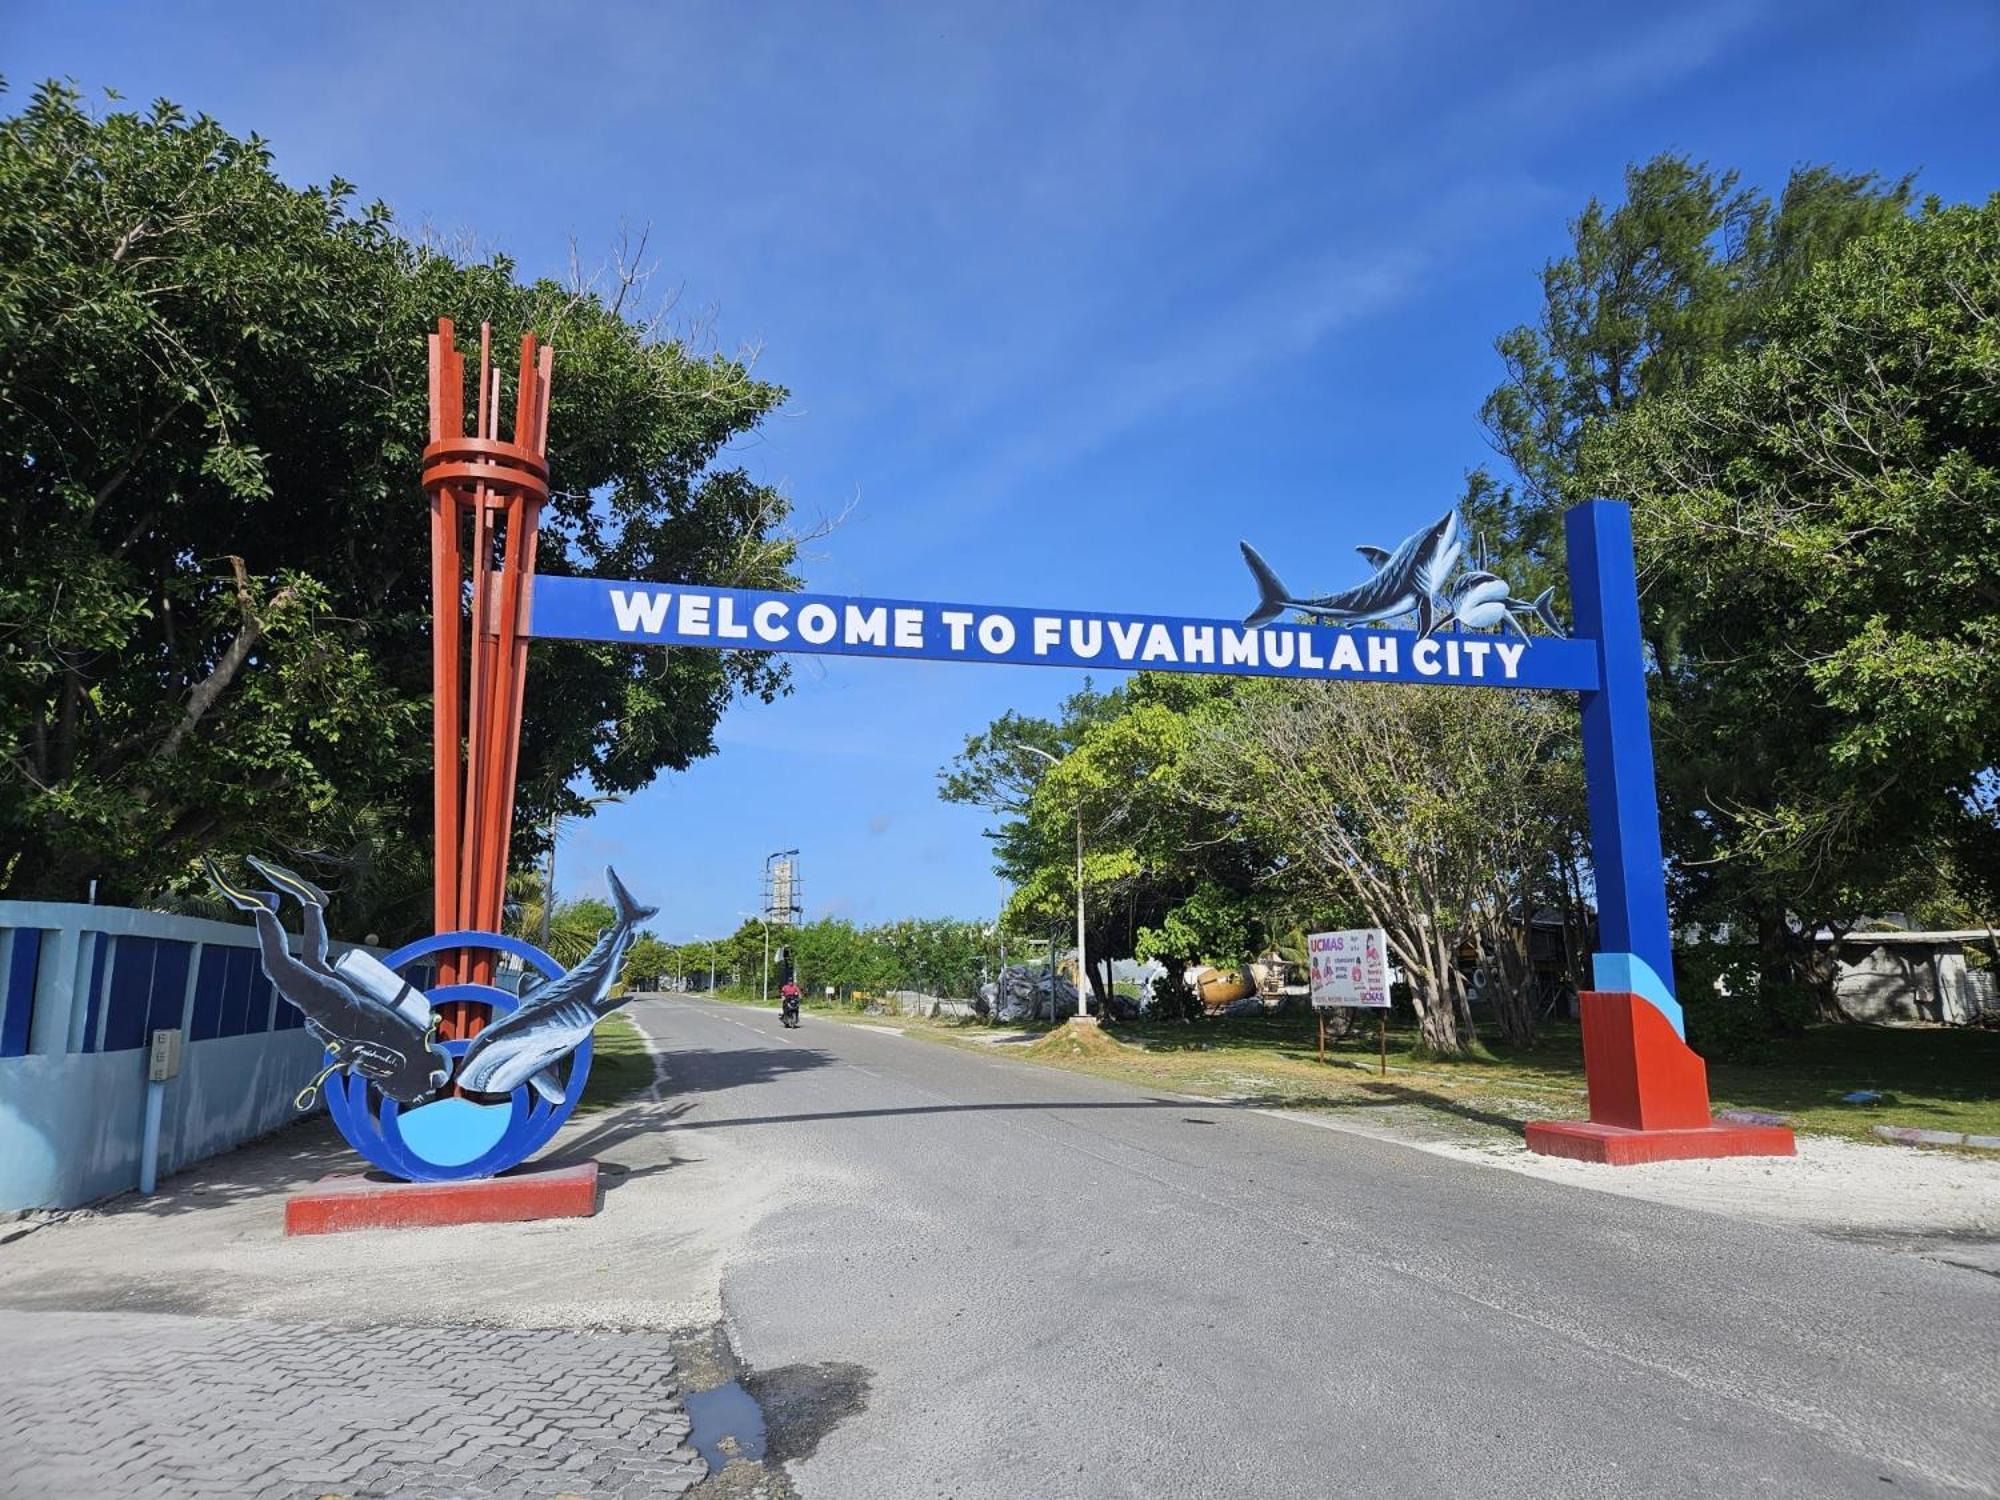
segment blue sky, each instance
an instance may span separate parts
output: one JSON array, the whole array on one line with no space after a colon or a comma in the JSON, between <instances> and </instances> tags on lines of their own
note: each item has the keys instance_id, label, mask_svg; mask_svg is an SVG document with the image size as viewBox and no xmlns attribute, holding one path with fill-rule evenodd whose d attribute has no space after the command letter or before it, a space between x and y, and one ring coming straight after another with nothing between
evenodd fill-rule
<instances>
[{"instance_id":1,"label":"blue sky","mask_svg":"<svg viewBox=\"0 0 2000 1500\"><path fill-rule=\"evenodd\" d=\"M289 180L352 179L404 221L507 251L531 274L603 258L623 225L650 226L658 287L678 289L678 318L759 352L759 372L792 388L792 403L734 458L787 490L805 517L851 511L804 568L815 591L1228 616L1247 607L1236 540L1253 538L1301 589L1348 582L1354 542L1391 543L1447 503L1486 454L1475 413L1498 374L1492 337L1535 312L1536 272L1590 194L1616 195L1623 164L1671 148L1734 167L1769 187L1804 160L1901 173L1949 200L2000 189L2000 9L1990 5L1057 4L122 5L12 0L0 13L0 67L17 93L54 74L142 102L162 95L269 139ZM572 892L601 886L594 868L611 859L675 937L722 932L755 904L764 853L800 846L808 909L856 917L991 913L1000 898L976 812L937 803L934 774L971 732L1008 707L1046 712L1078 684L1070 672L801 658L792 697L730 712L716 757L569 832L558 880ZM450 92L484 82L498 105L483 126ZM536 127L510 141L506 89Z\"/></svg>"}]
</instances>

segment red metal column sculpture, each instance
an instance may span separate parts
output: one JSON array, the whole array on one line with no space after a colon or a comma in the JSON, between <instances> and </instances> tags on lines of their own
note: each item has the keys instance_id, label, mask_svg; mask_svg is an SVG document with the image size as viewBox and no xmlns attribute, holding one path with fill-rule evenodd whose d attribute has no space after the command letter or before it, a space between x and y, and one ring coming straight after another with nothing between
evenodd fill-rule
<instances>
[{"instance_id":1,"label":"red metal column sculpture","mask_svg":"<svg viewBox=\"0 0 2000 1500\"><path fill-rule=\"evenodd\" d=\"M450 319L442 319L429 341L430 440L423 454L423 484L431 506L433 583L436 931L500 931L516 783L527 647L525 625L534 570L540 508L548 496L546 444L552 351L528 334L521 341L511 441L501 439L502 378L491 362L491 325L482 325L474 434L465 436L465 367ZM483 949L447 953L440 982L492 982L492 955ZM479 1007L449 1004L440 1007L441 1035L448 1039L477 1030Z\"/></svg>"}]
</instances>

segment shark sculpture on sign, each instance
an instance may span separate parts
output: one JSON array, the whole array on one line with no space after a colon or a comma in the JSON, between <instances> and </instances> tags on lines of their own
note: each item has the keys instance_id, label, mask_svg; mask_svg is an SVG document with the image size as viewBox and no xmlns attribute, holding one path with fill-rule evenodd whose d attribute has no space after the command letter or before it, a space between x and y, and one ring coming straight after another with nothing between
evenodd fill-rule
<instances>
[{"instance_id":1,"label":"shark sculpture on sign","mask_svg":"<svg viewBox=\"0 0 2000 1500\"><path fill-rule=\"evenodd\" d=\"M1478 563L1454 578L1463 551L1460 522L1455 508L1390 550L1366 544L1355 549L1375 570L1368 578L1346 590L1316 598L1292 594L1248 541L1239 544L1259 591L1259 602L1244 622L1251 626L1268 625L1293 610L1327 623L1348 626L1382 622L1415 614L1419 637L1427 637L1446 624L1477 630L1507 627L1528 638L1522 615L1533 616L1553 635L1565 634L1554 614L1552 587L1530 602L1514 596L1510 584L1489 569L1482 547Z\"/></svg>"}]
</instances>

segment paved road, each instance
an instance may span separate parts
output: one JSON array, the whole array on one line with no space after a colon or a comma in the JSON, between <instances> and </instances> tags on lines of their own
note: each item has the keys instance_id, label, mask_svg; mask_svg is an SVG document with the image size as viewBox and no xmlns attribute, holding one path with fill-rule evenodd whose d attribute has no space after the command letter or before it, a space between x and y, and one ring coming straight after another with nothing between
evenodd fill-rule
<instances>
[{"instance_id":1,"label":"paved road","mask_svg":"<svg viewBox=\"0 0 2000 1500\"><path fill-rule=\"evenodd\" d=\"M807 1500L853 1497L1186 1496L1891 1496L2000 1493L2000 1279L1880 1251L1549 1183L1226 1106L1200 1104L819 1019L789 1034L770 1012L657 1000L635 1010L666 1050L669 1093L691 1102L671 1127L677 1149L751 1170L784 1160L805 1184L803 1200L760 1221L724 1271L723 1298L740 1354L753 1368L845 1368L866 1399L790 1469Z\"/></svg>"}]
</instances>

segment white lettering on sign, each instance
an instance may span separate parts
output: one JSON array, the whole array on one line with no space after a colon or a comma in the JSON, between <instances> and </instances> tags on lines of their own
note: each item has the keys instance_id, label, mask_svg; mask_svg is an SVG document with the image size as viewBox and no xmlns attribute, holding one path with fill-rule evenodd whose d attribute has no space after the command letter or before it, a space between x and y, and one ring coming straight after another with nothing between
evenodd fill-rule
<instances>
[{"instance_id":1,"label":"white lettering on sign","mask_svg":"<svg viewBox=\"0 0 2000 1500\"><path fill-rule=\"evenodd\" d=\"M539 593L533 608L532 633L574 639L621 639L704 647L826 651L880 656L958 658L1158 670L1397 680L1504 687L1587 688L1593 677L1585 641L1533 642L1453 628L1423 638L1403 630L1339 629L1293 621L1264 627L1239 626L1220 621L985 608L806 595L780 596L748 591L551 578L539 584L558 604L547 610ZM588 614L578 589L589 585Z\"/></svg>"},{"instance_id":2,"label":"white lettering on sign","mask_svg":"<svg viewBox=\"0 0 2000 1500\"><path fill-rule=\"evenodd\" d=\"M614 616L621 631L657 634L664 628L672 599L671 594L647 592L631 593L613 589L610 593Z\"/></svg>"},{"instance_id":3,"label":"white lettering on sign","mask_svg":"<svg viewBox=\"0 0 2000 1500\"><path fill-rule=\"evenodd\" d=\"M851 644L869 644L886 647L888 643L888 610L882 606L866 609L849 603L844 610L844 639Z\"/></svg>"},{"instance_id":4,"label":"white lettering on sign","mask_svg":"<svg viewBox=\"0 0 2000 1500\"><path fill-rule=\"evenodd\" d=\"M829 606L819 603L809 603L799 610L796 623L800 638L812 644L826 644L832 640L839 628L838 618Z\"/></svg>"}]
</instances>

